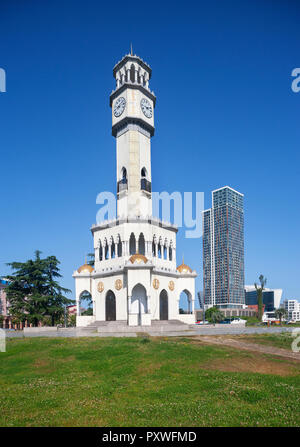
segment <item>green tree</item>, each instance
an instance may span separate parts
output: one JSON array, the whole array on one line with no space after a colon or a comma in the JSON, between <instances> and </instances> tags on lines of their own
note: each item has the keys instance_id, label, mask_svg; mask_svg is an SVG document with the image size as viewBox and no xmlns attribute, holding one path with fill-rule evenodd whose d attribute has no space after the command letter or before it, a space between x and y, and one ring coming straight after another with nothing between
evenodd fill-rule
<instances>
[{"instance_id":1,"label":"green tree","mask_svg":"<svg viewBox=\"0 0 300 447\"><path fill-rule=\"evenodd\" d=\"M225 318L224 314L216 307L212 307L208 309L207 309L205 313L205 319L209 321L211 323L215 324L221 321Z\"/></svg>"},{"instance_id":2,"label":"green tree","mask_svg":"<svg viewBox=\"0 0 300 447\"><path fill-rule=\"evenodd\" d=\"M280 322L280 326L282 323L282 318L285 318L287 316L287 312L285 308L280 308L275 310L275 314L276 318L279 318Z\"/></svg>"},{"instance_id":3,"label":"green tree","mask_svg":"<svg viewBox=\"0 0 300 447\"><path fill-rule=\"evenodd\" d=\"M52 327L58 322L60 318L64 313L64 308L68 305L74 302L63 295L72 291L71 290L61 287L57 281L57 279L63 276L58 272L60 271L59 267L60 261L54 256L50 256L45 259L45 269L47 289L49 299L48 300L47 311L51 318Z\"/></svg>"},{"instance_id":4,"label":"green tree","mask_svg":"<svg viewBox=\"0 0 300 447\"><path fill-rule=\"evenodd\" d=\"M86 316L92 316L93 314L93 309L90 307L87 308L87 309L83 311L81 315Z\"/></svg>"},{"instance_id":5,"label":"green tree","mask_svg":"<svg viewBox=\"0 0 300 447\"><path fill-rule=\"evenodd\" d=\"M260 322L262 321L263 309L263 291L265 288L265 284L266 286L267 279L261 274L259 277L260 286L259 287L257 283L254 283L255 288L257 292L258 306L258 318Z\"/></svg>"},{"instance_id":6,"label":"green tree","mask_svg":"<svg viewBox=\"0 0 300 447\"><path fill-rule=\"evenodd\" d=\"M35 253L35 258L24 262L13 262L7 264L14 270L14 274L6 276L10 282L6 289L7 298L10 303L10 313L15 321L22 321L27 320L35 326L41 321L45 321L45 317L50 316L52 324L55 324L58 316L64 311L63 306L73 302L62 295L70 290L60 287L55 278L62 277L59 273L59 262L54 255L44 259L41 258L41 252L37 250Z\"/></svg>"}]
</instances>

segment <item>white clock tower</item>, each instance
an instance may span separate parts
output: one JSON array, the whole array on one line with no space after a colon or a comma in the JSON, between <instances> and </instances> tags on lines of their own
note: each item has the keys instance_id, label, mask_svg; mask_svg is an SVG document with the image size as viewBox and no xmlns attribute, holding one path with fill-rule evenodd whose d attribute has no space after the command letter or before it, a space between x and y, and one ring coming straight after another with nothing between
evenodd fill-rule
<instances>
[{"instance_id":1,"label":"white clock tower","mask_svg":"<svg viewBox=\"0 0 300 447\"><path fill-rule=\"evenodd\" d=\"M112 108L112 135L116 138L117 152L117 213L118 217L148 216L152 214L151 187L151 138L154 133L154 110L156 98L149 88L149 81L151 77L151 68L139 57L132 55L127 55L114 67L113 72L116 82L116 88L110 96L110 104Z\"/></svg>"},{"instance_id":2,"label":"white clock tower","mask_svg":"<svg viewBox=\"0 0 300 447\"><path fill-rule=\"evenodd\" d=\"M117 218L112 221L99 222L91 227L94 240L95 260L94 268L85 264L74 272L77 307L77 326L91 326L100 331L108 331L117 325L120 331L131 330L130 327L143 326L157 330L158 324L172 323L172 331L176 325L182 329L183 323L194 323L195 271L183 263L176 268L176 241L177 227L170 223L164 222L152 216L151 147L151 138L154 133L154 112L156 97L149 87L151 67L136 55L128 54L112 69L117 86L110 96L110 104L112 108L112 134L116 139L117 171ZM92 297L93 316L80 316L80 300L88 294ZM179 313L179 298L183 290L187 297L189 311L184 314Z\"/></svg>"}]
</instances>

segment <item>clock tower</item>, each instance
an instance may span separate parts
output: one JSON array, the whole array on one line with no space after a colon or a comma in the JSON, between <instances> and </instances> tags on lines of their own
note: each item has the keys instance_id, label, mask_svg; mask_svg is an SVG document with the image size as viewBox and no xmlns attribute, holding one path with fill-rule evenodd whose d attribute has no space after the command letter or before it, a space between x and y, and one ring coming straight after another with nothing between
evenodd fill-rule
<instances>
[{"instance_id":1,"label":"clock tower","mask_svg":"<svg viewBox=\"0 0 300 447\"><path fill-rule=\"evenodd\" d=\"M167 330L174 332L188 329L188 324L195 323L194 309L196 273L187 264L176 265L176 236L178 228L173 224L152 216L151 142L151 138L154 134L154 112L156 97L149 87L151 72L150 66L132 52L123 57L113 68L113 74L117 85L110 95L110 105L112 109L112 134L116 140L117 170L116 174L117 188L117 218L96 223L91 227L94 243L94 266L84 264L73 273L75 281L77 311L76 326L81 327L86 326L96 331L108 334L112 332L142 331L146 329L152 333L160 333ZM93 304L93 315L80 315L80 301L89 295ZM182 291L186 295L188 313L184 314L180 313L180 296Z\"/></svg>"},{"instance_id":2,"label":"clock tower","mask_svg":"<svg viewBox=\"0 0 300 447\"><path fill-rule=\"evenodd\" d=\"M113 70L113 74L116 81L116 89L110 94L110 105L112 109L112 134L116 139L117 163L117 214L119 218L152 216L151 181L151 138L154 134L154 110L156 98L154 94L149 88L149 81L151 77L151 67L138 56L130 54L125 56L121 61L116 64Z\"/></svg>"}]
</instances>

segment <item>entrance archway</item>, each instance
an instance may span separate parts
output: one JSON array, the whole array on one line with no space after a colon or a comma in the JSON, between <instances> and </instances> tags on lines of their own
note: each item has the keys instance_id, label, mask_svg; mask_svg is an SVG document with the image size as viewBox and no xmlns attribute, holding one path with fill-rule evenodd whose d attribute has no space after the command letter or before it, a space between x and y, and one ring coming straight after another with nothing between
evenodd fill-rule
<instances>
[{"instance_id":1,"label":"entrance archway","mask_svg":"<svg viewBox=\"0 0 300 447\"><path fill-rule=\"evenodd\" d=\"M131 303L130 313L132 314L136 314L138 316L137 321L138 319L138 325L141 325L142 321L142 314L148 313L147 312L147 296L145 287L140 284L138 284L133 288L132 292Z\"/></svg>"},{"instance_id":2,"label":"entrance archway","mask_svg":"<svg viewBox=\"0 0 300 447\"><path fill-rule=\"evenodd\" d=\"M168 295L166 291L167 290L162 290L160 294L160 320L168 320Z\"/></svg>"},{"instance_id":3,"label":"entrance archway","mask_svg":"<svg viewBox=\"0 0 300 447\"><path fill-rule=\"evenodd\" d=\"M192 312L192 297L191 293L187 290L186 289L182 291L180 295L179 308L179 314L191 314Z\"/></svg>"},{"instance_id":4,"label":"entrance archway","mask_svg":"<svg viewBox=\"0 0 300 447\"><path fill-rule=\"evenodd\" d=\"M106 295L105 306L105 317L106 321L115 321L116 319L116 301L115 294L110 290L109 290Z\"/></svg>"},{"instance_id":5,"label":"entrance archway","mask_svg":"<svg viewBox=\"0 0 300 447\"><path fill-rule=\"evenodd\" d=\"M77 315L81 316L82 315L93 315L94 313L92 295L86 290L85 290L80 294L79 299L77 304L78 308L77 311Z\"/></svg>"}]
</instances>

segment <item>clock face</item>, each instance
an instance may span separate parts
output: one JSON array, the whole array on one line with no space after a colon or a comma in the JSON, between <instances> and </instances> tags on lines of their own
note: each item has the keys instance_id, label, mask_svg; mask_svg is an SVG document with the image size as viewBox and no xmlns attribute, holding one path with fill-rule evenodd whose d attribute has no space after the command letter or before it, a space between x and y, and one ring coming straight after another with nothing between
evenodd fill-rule
<instances>
[{"instance_id":1,"label":"clock face","mask_svg":"<svg viewBox=\"0 0 300 447\"><path fill-rule=\"evenodd\" d=\"M152 116L152 108L150 102L145 98L143 98L140 103L141 104L141 108L144 114L147 118L151 118Z\"/></svg>"},{"instance_id":2,"label":"clock face","mask_svg":"<svg viewBox=\"0 0 300 447\"><path fill-rule=\"evenodd\" d=\"M126 105L126 101L124 97L119 97L116 101L114 105L114 116L117 117L121 116L124 110Z\"/></svg>"}]
</instances>

